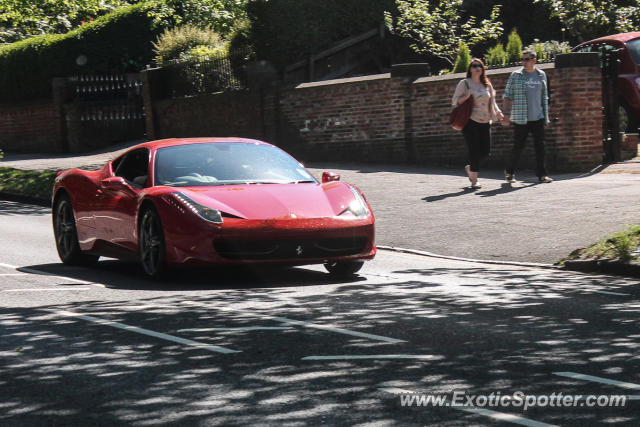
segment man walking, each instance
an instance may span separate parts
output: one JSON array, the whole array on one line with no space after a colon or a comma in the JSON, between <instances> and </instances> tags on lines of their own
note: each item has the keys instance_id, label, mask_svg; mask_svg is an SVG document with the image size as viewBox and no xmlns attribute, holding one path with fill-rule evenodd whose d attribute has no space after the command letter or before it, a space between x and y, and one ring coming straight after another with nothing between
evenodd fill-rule
<instances>
[{"instance_id":1,"label":"man walking","mask_svg":"<svg viewBox=\"0 0 640 427\"><path fill-rule=\"evenodd\" d=\"M548 112L548 91L546 74L541 70L535 67L537 61L535 52L526 49L522 54L523 67L511 73L505 89L504 99L505 125L510 121L515 124L514 139L514 145L510 160L505 170L505 180L510 183L515 182L515 170L517 166L528 135L532 134L534 139L536 160L536 173L540 183L549 183L553 181L547 174L545 164L544 129L545 125L550 123Z\"/></svg>"}]
</instances>

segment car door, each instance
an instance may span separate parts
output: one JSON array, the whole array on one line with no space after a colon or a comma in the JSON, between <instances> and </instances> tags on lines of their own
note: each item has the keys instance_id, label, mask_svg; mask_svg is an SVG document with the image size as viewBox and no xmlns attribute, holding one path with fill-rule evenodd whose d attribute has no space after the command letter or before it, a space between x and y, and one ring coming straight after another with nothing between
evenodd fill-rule
<instances>
[{"instance_id":1,"label":"car door","mask_svg":"<svg viewBox=\"0 0 640 427\"><path fill-rule=\"evenodd\" d=\"M116 161L113 176L108 177L101 182L99 207L95 214L95 222L101 239L114 249L137 251L136 227L135 220L136 216L138 195L148 185L149 149L141 148L127 153L123 158Z\"/></svg>"}]
</instances>

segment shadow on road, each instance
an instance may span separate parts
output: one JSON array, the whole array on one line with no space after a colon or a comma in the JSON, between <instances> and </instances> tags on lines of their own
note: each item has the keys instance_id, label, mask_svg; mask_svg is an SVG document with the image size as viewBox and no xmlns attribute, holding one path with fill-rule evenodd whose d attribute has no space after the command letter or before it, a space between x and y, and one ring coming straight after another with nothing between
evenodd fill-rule
<instances>
[{"instance_id":1,"label":"shadow on road","mask_svg":"<svg viewBox=\"0 0 640 427\"><path fill-rule=\"evenodd\" d=\"M3 395L0 424L74 424L339 425L351 425L365 422L404 425L444 424L449 425L485 424L489 419L444 408L403 408L398 398L379 391L379 387L396 387L424 393L450 393L456 389L472 394L508 393L584 395L628 392L603 385L554 376L553 372L570 371L640 383L637 350L640 340L636 325L640 308L628 298L594 293L603 287L602 277L561 273L474 268L411 269L393 272L391 276L352 283L332 282L325 273L296 268L260 273L218 270L181 274L162 284L142 280L132 265L106 261L96 269L65 270L54 265L29 266L55 274L103 283L121 293L121 301L93 300L31 308L0 308L0 383ZM535 408L524 411L514 408L489 408L548 423L590 425L603 423L638 425L640 417L635 401L626 408ZM65 310L241 351L233 354L218 354L62 315ZM274 315L404 340L396 344L275 322ZM431 356L426 360L362 360L312 361L305 356L337 355L406 354ZM640 284L612 278L606 285L609 290L640 296ZM166 289L165 294L126 299L130 289ZM219 329L258 326L287 326L280 330L243 331ZM207 289L204 293L177 292ZM302 292L291 287L306 284Z\"/></svg>"},{"instance_id":2,"label":"shadow on road","mask_svg":"<svg viewBox=\"0 0 640 427\"><path fill-rule=\"evenodd\" d=\"M173 290L189 291L233 289L254 287L260 288L304 286L309 284L322 285L341 283L353 283L367 279L357 275L347 278L334 277L325 272L286 266L250 265L229 267L223 266L200 268L170 269L165 276L157 280L147 278L138 263L120 261L108 259L100 261L90 268L67 266L61 263L33 265L21 267L17 270L31 273L35 270L54 275L103 284L108 288L124 290Z\"/></svg>"},{"instance_id":3,"label":"shadow on road","mask_svg":"<svg viewBox=\"0 0 640 427\"><path fill-rule=\"evenodd\" d=\"M12 216L35 215L41 216L42 215L51 215L51 208L47 206L41 206L30 204L26 204L18 202L4 200L0 200L0 216Z\"/></svg>"}]
</instances>

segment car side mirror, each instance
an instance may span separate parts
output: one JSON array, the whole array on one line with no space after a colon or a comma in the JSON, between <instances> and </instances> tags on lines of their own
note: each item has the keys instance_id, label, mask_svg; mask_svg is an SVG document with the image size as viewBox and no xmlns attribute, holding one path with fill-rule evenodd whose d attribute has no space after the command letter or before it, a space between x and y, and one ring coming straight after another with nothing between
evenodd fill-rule
<instances>
[{"instance_id":1,"label":"car side mirror","mask_svg":"<svg viewBox=\"0 0 640 427\"><path fill-rule=\"evenodd\" d=\"M110 177L103 179L100 183L101 189L112 190L121 190L128 187L123 177L115 176L114 177Z\"/></svg>"},{"instance_id":2,"label":"car side mirror","mask_svg":"<svg viewBox=\"0 0 640 427\"><path fill-rule=\"evenodd\" d=\"M322 173L322 183L326 183L340 180L340 176L341 175L326 171Z\"/></svg>"}]
</instances>

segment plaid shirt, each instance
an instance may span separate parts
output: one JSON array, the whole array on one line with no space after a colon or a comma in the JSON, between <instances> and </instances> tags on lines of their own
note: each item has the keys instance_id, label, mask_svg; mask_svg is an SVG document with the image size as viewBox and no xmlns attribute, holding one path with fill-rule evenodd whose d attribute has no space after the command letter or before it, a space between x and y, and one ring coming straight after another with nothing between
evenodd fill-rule
<instances>
[{"instance_id":1,"label":"plaid shirt","mask_svg":"<svg viewBox=\"0 0 640 427\"><path fill-rule=\"evenodd\" d=\"M511 98L512 104L510 118L511 121L521 125L526 124L528 120L527 111L527 103L524 70L524 66L520 69L512 72L508 80L503 98ZM545 124L549 124L548 103L548 88L546 75L543 70L534 69L542 78L543 86L543 106Z\"/></svg>"}]
</instances>

